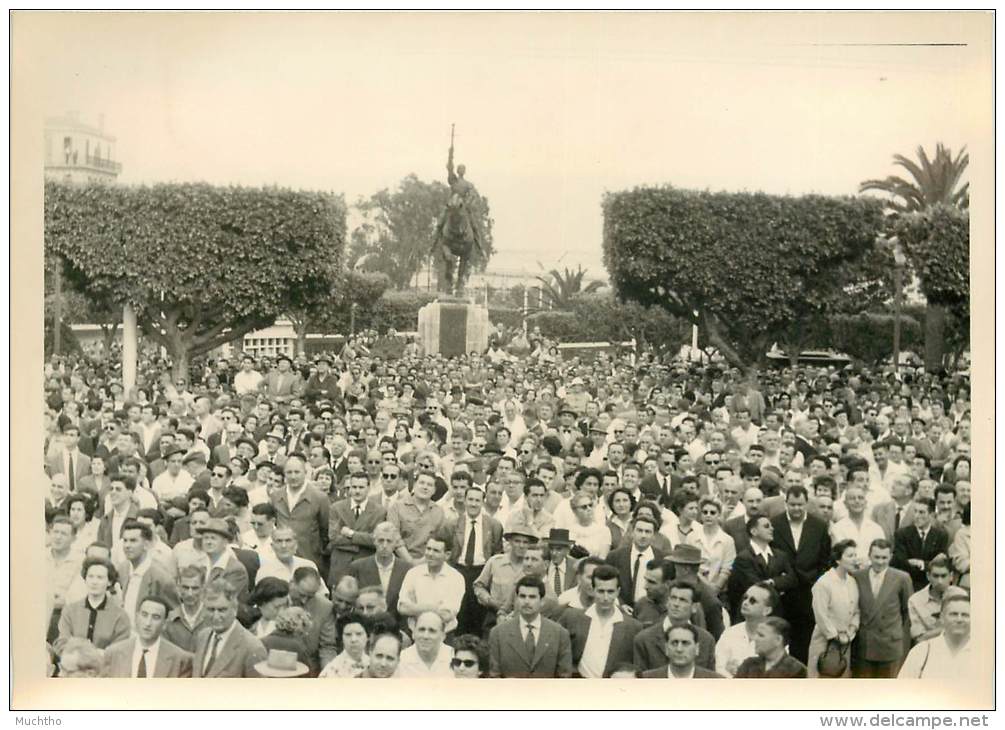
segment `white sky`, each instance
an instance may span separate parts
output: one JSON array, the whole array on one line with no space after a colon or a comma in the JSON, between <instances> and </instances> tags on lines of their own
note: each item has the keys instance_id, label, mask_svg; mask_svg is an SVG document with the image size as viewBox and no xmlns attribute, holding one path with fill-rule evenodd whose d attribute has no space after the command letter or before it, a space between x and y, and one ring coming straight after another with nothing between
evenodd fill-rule
<instances>
[{"instance_id":1,"label":"white sky","mask_svg":"<svg viewBox=\"0 0 1005 730\"><path fill-rule=\"evenodd\" d=\"M76 110L91 124L103 112L107 130L116 136L123 183L202 180L214 183L272 184L343 192L350 203L413 172L424 180L443 179L450 125L457 123L457 160L468 165L468 177L491 202L498 254L493 267L538 269L536 264L582 265L601 276L602 193L648 183L669 183L679 187L792 193L854 194L860 180L894 173L890 156L941 141L955 148L971 142L986 123L974 109L983 92L980 47L814 45L846 43L950 43L972 38L988 15L823 14L539 15L261 14L246 15L80 14L43 17L35 30L50 39L43 59L46 82L38 91L47 114Z\"/></svg>"}]
</instances>

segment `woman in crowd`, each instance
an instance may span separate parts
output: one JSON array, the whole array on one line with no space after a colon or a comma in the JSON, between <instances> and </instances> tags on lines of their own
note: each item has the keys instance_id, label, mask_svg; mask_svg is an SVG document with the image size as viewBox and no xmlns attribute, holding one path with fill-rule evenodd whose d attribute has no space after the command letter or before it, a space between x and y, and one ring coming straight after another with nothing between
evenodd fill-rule
<instances>
[{"instance_id":1,"label":"woman in crowd","mask_svg":"<svg viewBox=\"0 0 1005 730\"><path fill-rule=\"evenodd\" d=\"M454 678L465 679L486 677L489 666L489 654L487 644L477 636L467 634L457 637L454 643L454 653L450 664Z\"/></svg>"},{"instance_id":2,"label":"woman in crowd","mask_svg":"<svg viewBox=\"0 0 1005 730\"><path fill-rule=\"evenodd\" d=\"M699 573L718 593L725 589L736 555L734 539L722 529L720 521L722 509L720 503L714 499L705 496L699 504L701 527L692 533L688 543L702 550L702 565Z\"/></svg>"},{"instance_id":3,"label":"woman in crowd","mask_svg":"<svg viewBox=\"0 0 1005 730\"><path fill-rule=\"evenodd\" d=\"M616 547L621 545L630 528L636 503L634 497L628 489L619 488L607 495L607 502L611 515L607 522L609 528L611 532L611 544Z\"/></svg>"},{"instance_id":4,"label":"woman in crowd","mask_svg":"<svg viewBox=\"0 0 1005 730\"><path fill-rule=\"evenodd\" d=\"M858 630L860 618L858 585L852 573L858 566L857 546L854 540L843 540L833 546L831 555L833 567L818 579L812 589L812 603L815 625L810 641L807 670L809 678L820 677L818 664L821 656L831 642L837 642L843 652L849 652L843 677L851 677L850 645Z\"/></svg>"},{"instance_id":5,"label":"woman in crowd","mask_svg":"<svg viewBox=\"0 0 1005 730\"><path fill-rule=\"evenodd\" d=\"M251 628L252 632L257 638L261 639L276 631L276 619L281 609L289 605L289 590L288 583L278 578L270 577L265 577L258 582L253 591L250 600L251 604L256 606L262 615Z\"/></svg>"},{"instance_id":6,"label":"woman in crowd","mask_svg":"<svg viewBox=\"0 0 1005 730\"><path fill-rule=\"evenodd\" d=\"M343 650L320 671L319 678L351 678L361 676L370 664L370 657L366 651L369 638L372 631L372 625L369 618L357 613L352 613L341 621L341 638Z\"/></svg>"},{"instance_id":7,"label":"woman in crowd","mask_svg":"<svg viewBox=\"0 0 1005 730\"><path fill-rule=\"evenodd\" d=\"M87 593L84 599L64 606L59 621L59 637L55 644L56 652L61 653L63 645L71 638L83 638L94 644L97 648L102 649L130 635L130 619L119 603L109 595L109 589L118 579L117 572L110 561L88 557L84 562L81 572Z\"/></svg>"},{"instance_id":8,"label":"woman in crowd","mask_svg":"<svg viewBox=\"0 0 1005 730\"><path fill-rule=\"evenodd\" d=\"M95 517L97 502L95 496L87 492L78 492L69 496L65 503L65 508L71 522L76 529L74 541L71 549L82 555L88 546L97 540L98 531L101 521Z\"/></svg>"}]
</instances>

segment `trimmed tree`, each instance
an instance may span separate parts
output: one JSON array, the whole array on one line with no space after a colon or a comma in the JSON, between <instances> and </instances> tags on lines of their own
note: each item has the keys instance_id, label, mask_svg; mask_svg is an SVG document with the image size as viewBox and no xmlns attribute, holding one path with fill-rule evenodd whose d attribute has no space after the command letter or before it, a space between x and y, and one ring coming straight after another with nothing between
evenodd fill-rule
<instances>
[{"instance_id":1,"label":"trimmed tree","mask_svg":"<svg viewBox=\"0 0 1005 730\"><path fill-rule=\"evenodd\" d=\"M685 321L697 323L703 339L718 348L731 364L743 367L761 361L772 342L780 339L798 348L798 335L839 303L854 301L856 286L871 287L873 271L863 275L862 262L877 251L876 240L883 227L882 203L864 198L837 198L812 195L799 197L773 196L760 193L719 193L687 191L664 186L607 194L604 199L604 259L618 297L645 305L658 304Z\"/></svg>"},{"instance_id":2,"label":"trimmed tree","mask_svg":"<svg viewBox=\"0 0 1005 730\"><path fill-rule=\"evenodd\" d=\"M133 305L142 330L170 352L175 377L187 372L189 359L273 323L278 315L303 306L321 292L330 292L338 278L345 239L345 206L340 196L275 188L216 187L205 184L160 184L152 186L73 186L49 182L45 188L45 244L48 253L63 257L65 278L74 287L99 301Z\"/></svg>"},{"instance_id":3,"label":"trimmed tree","mask_svg":"<svg viewBox=\"0 0 1005 730\"><path fill-rule=\"evenodd\" d=\"M953 318L954 331L961 334L952 341L954 362L969 344L970 308L970 259L969 210L938 203L919 212L899 216L893 224L893 231L900 241L911 264L920 281L921 289L928 302L925 320L925 354L926 368L932 370L944 366L945 333L947 313Z\"/></svg>"}]
</instances>

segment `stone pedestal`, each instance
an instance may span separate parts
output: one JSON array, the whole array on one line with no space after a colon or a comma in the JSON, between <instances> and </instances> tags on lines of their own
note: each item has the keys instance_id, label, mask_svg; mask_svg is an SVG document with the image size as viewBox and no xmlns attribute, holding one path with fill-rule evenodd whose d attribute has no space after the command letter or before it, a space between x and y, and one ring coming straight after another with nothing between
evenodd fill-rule
<instances>
[{"instance_id":1,"label":"stone pedestal","mask_svg":"<svg viewBox=\"0 0 1005 730\"><path fill-rule=\"evenodd\" d=\"M446 357L465 355L471 352L483 353L487 349L489 326L488 310L485 306L476 304L469 300L441 297L419 309L417 328L425 354L440 354Z\"/></svg>"}]
</instances>

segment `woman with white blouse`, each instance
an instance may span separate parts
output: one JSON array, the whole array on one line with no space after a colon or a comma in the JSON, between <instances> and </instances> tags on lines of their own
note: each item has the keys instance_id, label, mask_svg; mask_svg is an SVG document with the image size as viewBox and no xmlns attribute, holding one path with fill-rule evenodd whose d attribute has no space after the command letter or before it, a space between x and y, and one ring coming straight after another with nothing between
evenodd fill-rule
<instances>
[{"instance_id":1,"label":"woman with white blouse","mask_svg":"<svg viewBox=\"0 0 1005 730\"><path fill-rule=\"evenodd\" d=\"M721 528L720 519L722 508L719 502L706 496L699 501L699 513L702 525L688 536L687 543L700 549L702 553L702 563L698 573L720 593L727 584L736 556L735 542L732 537Z\"/></svg>"},{"instance_id":2,"label":"woman with white blouse","mask_svg":"<svg viewBox=\"0 0 1005 730\"><path fill-rule=\"evenodd\" d=\"M830 641L837 640L843 648L850 645L858 630L860 619L858 586L851 573L858 565L857 546L853 540L843 540L834 545L832 551L833 567L817 580L812 589L812 604L816 624L812 634L808 654L808 677L819 677L818 660L825 651ZM850 654L842 677L850 677Z\"/></svg>"}]
</instances>

